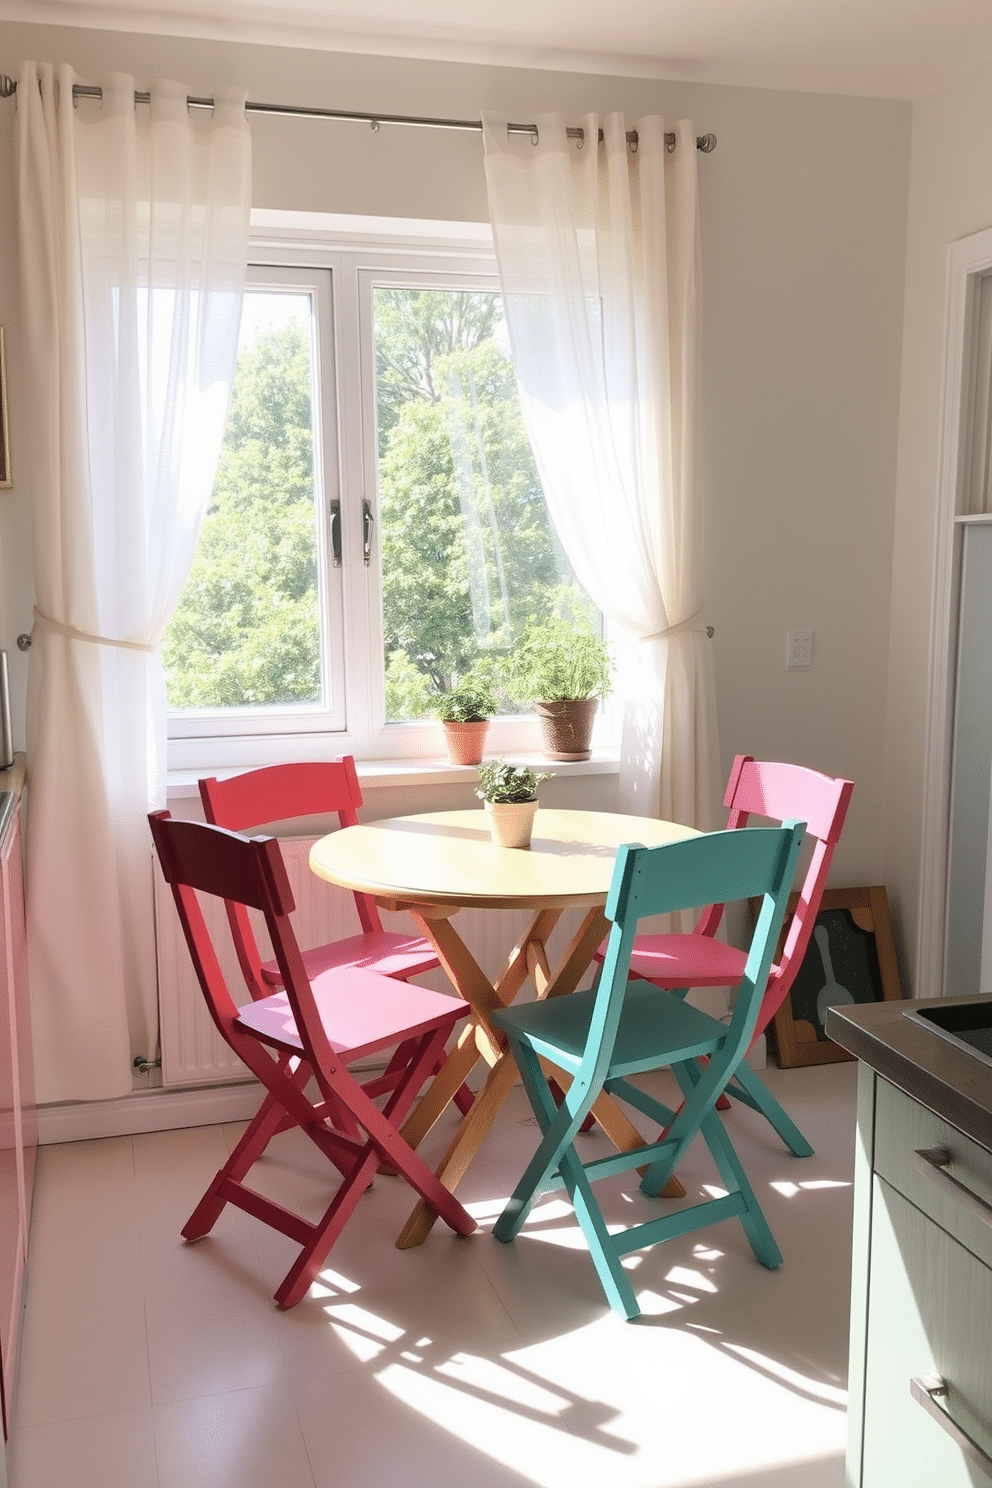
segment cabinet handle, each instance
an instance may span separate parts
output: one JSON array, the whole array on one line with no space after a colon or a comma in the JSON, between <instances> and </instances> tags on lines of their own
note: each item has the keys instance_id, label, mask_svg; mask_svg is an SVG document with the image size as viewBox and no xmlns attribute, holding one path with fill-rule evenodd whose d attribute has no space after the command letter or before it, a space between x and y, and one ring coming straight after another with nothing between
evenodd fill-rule
<instances>
[{"instance_id":1,"label":"cabinet handle","mask_svg":"<svg viewBox=\"0 0 992 1488\"><path fill-rule=\"evenodd\" d=\"M985 1224L992 1227L992 1206L975 1194L963 1184L944 1171L952 1160L952 1154L948 1148L938 1147L930 1149L918 1149L913 1152L913 1164L915 1169L930 1180L939 1190L952 1199Z\"/></svg>"},{"instance_id":2,"label":"cabinet handle","mask_svg":"<svg viewBox=\"0 0 992 1488\"><path fill-rule=\"evenodd\" d=\"M938 1373L910 1378L910 1390L913 1397L967 1456L978 1464L986 1474L992 1477L992 1458L959 1426L955 1423L945 1408L937 1402L937 1396L946 1396L948 1392L947 1382Z\"/></svg>"}]
</instances>

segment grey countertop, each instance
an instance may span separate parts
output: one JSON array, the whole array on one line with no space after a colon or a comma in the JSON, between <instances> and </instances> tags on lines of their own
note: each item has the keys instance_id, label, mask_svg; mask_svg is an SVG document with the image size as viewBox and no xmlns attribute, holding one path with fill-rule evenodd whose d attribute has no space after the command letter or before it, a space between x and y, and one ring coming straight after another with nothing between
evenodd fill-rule
<instances>
[{"instance_id":1,"label":"grey countertop","mask_svg":"<svg viewBox=\"0 0 992 1488\"><path fill-rule=\"evenodd\" d=\"M927 1002L904 1000L836 1006L827 1010L826 1029L829 1038L877 1072L882 1077L988 1149L992 1151L992 1068L905 1015L922 1007L941 1003L941 998ZM989 998L975 998L976 1002L988 1002Z\"/></svg>"}]
</instances>

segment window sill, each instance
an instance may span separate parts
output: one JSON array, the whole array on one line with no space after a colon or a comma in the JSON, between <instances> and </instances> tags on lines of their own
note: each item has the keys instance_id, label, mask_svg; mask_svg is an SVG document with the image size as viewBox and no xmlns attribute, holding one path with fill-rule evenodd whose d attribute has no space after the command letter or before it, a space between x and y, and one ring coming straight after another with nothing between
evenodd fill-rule
<instances>
[{"instance_id":1,"label":"window sill","mask_svg":"<svg viewBox=\"0 0 992 1488\"><path fill-rule=\"evenodd\" d=\"M474 787L477 780L476 766L455 765L444 759L416 759L356 761L356 767L363 794L369 796L379 790L416 788L423 789L457 786ZM552 771L557 778L566 779L592 775L613 776L619 774L619 755L609 750L594 750L590 759L582 761L550 761L541 753L512 751L512 762L528 764L533 768ZM169 771L167 783L167 796L169 803L198 798L198 778L214 772L205 769L197 771ZM215 772L222 776L241 773L240 767L236 769L220 769Z\"/></svg>"}]
</instances>

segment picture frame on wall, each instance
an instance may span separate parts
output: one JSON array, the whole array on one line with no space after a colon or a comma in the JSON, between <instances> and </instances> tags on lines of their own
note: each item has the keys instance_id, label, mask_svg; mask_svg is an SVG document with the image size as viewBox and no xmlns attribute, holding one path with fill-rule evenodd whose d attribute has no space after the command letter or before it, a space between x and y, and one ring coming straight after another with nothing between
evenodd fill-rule
<instances>
[{"instance_id":1,"label":"picture frame on wall","mask_svg":"<svg viewBox=\"0 0 992 1488\"><path fill-rule=\"evenodd\" d=\"M825 1035L824 1022L828 1006L854 1002L874 1002L900 999L902 995L886 891L880 886L825 891L805 956L785 1002L775 1016L770 1031L779 1067L810 1066L853 1058Z\"/></svg>"},{"instance_id":2,"label":"picture frame on wall","mask_svg":"<svg viewBox=\"0 0 992 1488\"><path fill-rule=\"evenodd\" d=\"M4 328L0 325L0 489L10 489L13 483L12 478L8 416L6 364Z\"/></svg>"}]
</instances>

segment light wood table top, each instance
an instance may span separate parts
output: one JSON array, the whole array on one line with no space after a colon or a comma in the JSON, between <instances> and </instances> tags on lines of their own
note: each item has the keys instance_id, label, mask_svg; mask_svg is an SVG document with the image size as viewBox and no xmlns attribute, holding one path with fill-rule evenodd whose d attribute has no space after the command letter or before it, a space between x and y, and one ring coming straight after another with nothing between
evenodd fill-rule
<instances>
[{"instance_id":1,"label":"light wood table top","mask_svg":"<svg viewBox=\"0 0 992 1488\"><path fill-rule=\"evenodd\" d=\"M431 942L452 985L471 1007L473 1014L444 1065L403 1127L404 1138L417 1148L481 1057L490 1066L489 1074L438 1166L435 1176L453 1191L518 1076L503 1033L490 1021L492 1012L511 1003L529 977L539 998L569 994L580 985L610 925L603 914L618 849L625 844L657 846L698 835L694 829L671 822L599 812L538 809L529 849L500 848L492 844L486 812L482 808L393 818L341 829L314 843L309 862L314 874L341 887L369 894L381 908L409 911L422 934ZM460 908L531 909L531 925L510 949L507 964L495 983L486 976L451 921ZM621 1151L640 1146L643 1139L611 1097L603 1094L592 1110L596 1119ZM564 909L578 906L586 911L558 966L549 964L547 942ZM437 1214L421 1200L397 1241L400 1249L423 1243ZM665 1196L680 1196L685 1190L672 1178Z\"/></svg>"},{"instance_id":2,"label":"light wood table top","mask_svg":"<svg viewBox=\"0 0 992 1488\"><path fill-rule=\"evenodd\" d=\"M310 865L315 874L340 886L421 908L421 912L464 907L533 909L605 904L618 847L630 843L654 846L696 835L693 829L671 822L609 813L538 808L531 845L526 849L499 848L492 844L486 813L481 808L392 818L341 830L319 840L311 850Z\"/></svg>"}]
</instances>

